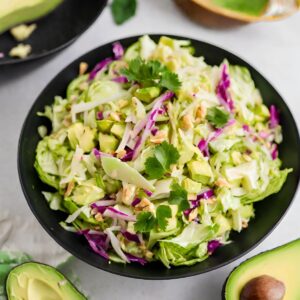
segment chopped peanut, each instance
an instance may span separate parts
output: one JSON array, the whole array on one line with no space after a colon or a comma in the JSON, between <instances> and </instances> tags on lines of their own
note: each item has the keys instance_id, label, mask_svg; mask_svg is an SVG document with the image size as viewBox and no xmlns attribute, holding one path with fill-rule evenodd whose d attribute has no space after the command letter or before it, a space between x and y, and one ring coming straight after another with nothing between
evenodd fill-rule
<instances>
[{"instance_id":1,"label":"chopped peanut","mask_svg":"<svg viewBox=\"0 0 300 300\"><path fill-rule=\"evenodd\" d=\"M230 187L230 186L226 179L222 178L219 178L219 179L215 181L215 185L219 187Z\"/></svg>"},{"instance_id":2,"label":"chopped peanut","mask_svg":"<svg viewBox=\"0 0 300 300\"><path fill-rule=\"evenodd\" d=\"M120 121L120 117L118 113L114 112L111 112L110 115L111 118L115 121L119 122Z\"/></svg>"},{"instance_id":3,"label":"chopped peanut","mask_svg":"<svg viewBox=\"0 0 300 300\"><path fill-rule=\"evenodd\" d=\"M72 182L69 182L66 190L64 196L66 197L70 196L70 193L71 195L73 189L75 185L74 181L70 181Z\"/></svg>"},{"instance_id":4,"label":"chopped peanut","mask_svg":"<svg viewBox=\"0 0 300 300\"><path fill-rule=\"evenodd\" d=\"M66 116L63 121L62 123L65 127L69 127L72 123L71 117L70 116Z\"/></svg>"},{"instance_id":5,"label":"chopped peanut","mask_svg":"<svg viewBox=\"0 0 300 300\"><path fill-rule=\"evenodd\" d=\"M130 184L124 184L122 191L122 195L121 199L123 203L127 205L131 205L132 202L135 194L136 187L134 185Z\"/></svg>"},{"instance_id":6,"label":"chopped peanut","mask_svg":"<svg viewBox=\"0 0 300 300\"><path fill-rule=\"evenodd\" d=\"M206 200L205 200L207 204L212 204L216 202L216 198L214 197L212 197L210 198Z\"/></svg>"},{"instance_id":7,"label":"chopped peanut","mask_svg":"<svg viewBox=\"0 0 300 300\"><path fill-rule=\"evenodd\" d=\"M87 70L88 68L88 64L85 62L81 62L79 65L79 75L83 75Z\"/></svg>"},{"instance_id":8,"label":"chopped peanut","mask_svg":"<svg viewBox=\"0 0 300 300\"><path fill-rule=\"evenodd\" d=\"M95 216L95 220L99 222L102 222L103 220L102 214L98 212Z\"/></svg>"},{"instance_id":9,"label":"chopped peanut","mask_svg":"<svg viewBox=\"0 0 300 300\"><path fill-rule=\"evenodd\" d=\"M193 123L192 118L190 114L186 114L188 115L184 115L182 118L181 124L181 128L184 130L187 130L193 128Z\"/></svg>"},{"instance_id":10,"label":"chopped peanut","mask_svg":"<svg viewBox=\"0 0 300 300\"><path fill-rule=\"evenodd\" d=\"M189 215L188 220L190 222L191 222L197 217L198 213L198 209L196 208L192 210Z\"/></svg>"},{"instance_id":11,"label":"chopped peanut","mask_svg":"<svg viewBox=\"0 0 300 300\"><path fill-rule=\"evenodd\" d=\"M93 215L96 215L98 213L98 209L97 208L93 208L91 211L92 216Z\"/></svg>"},{"instance_id":12,"label":"chopped peanut","mask_svg":"<svg viewBox=\"0 0 300 300\"><path fill-rule=\"evenodd\" d=\"M206 117L207 112L207 108L204 102L202 102L198 108L196 112L196 118L202 120Z\"/></svg>"},{"instance_id":13,"label":"chopped peanut","mask_svg":"<svg viewBox=\"0 0 300 300\"><path fill-rule=\"evenodd\" d=\"M197 196L197 194L195 194L189 193L188 196L188 200L196 200Z\"/></svg>"},{"instance_id":14,"label":"chopped peanut","mask_svg":"<svg viewBox=\"0 0 300 300\"><path fill-rule=\"evenodd\" d=\"M121 159L122 158L126 155L126 150L122 149L124 150L121 150L116 152L117 154L117 158Z\"/></svg>"},{"instance_id":15,"label":"chopped peanut","mask_svg":"<svg viewBox=\"0 0 300 300\"><path fill-rule=\"evenodd\" d=\"M243 220L242 223L242 228L247 228L248 226L248 221Z\"/></svg>"},{"instance_id":16,"label":"chopped peanut","mask_svg":"<svg viewBox=\"0 0 300 300\"><path fill-rule=\"evenodd\" d=\"M154 135L156 136L151 136L150 138L150 142L157 144L159 144L163 142L164 141L166 141L167 137L167 135L165 131L156 131L158 132Z\"/></svg>"},{"instance_id":17,"label":"chopped peanut","mask_svg":"<svg viewBox=\"0 0 300 300\"><path fill-rule=\"evenodd\" d=\"M153 212L155 211L155 207L154 206L152 202L151 204L151 201L146 198L143 198L140 202L140 203L135 206L135 209L139 211L146 211Z\"/></svg>"}]
</instances>

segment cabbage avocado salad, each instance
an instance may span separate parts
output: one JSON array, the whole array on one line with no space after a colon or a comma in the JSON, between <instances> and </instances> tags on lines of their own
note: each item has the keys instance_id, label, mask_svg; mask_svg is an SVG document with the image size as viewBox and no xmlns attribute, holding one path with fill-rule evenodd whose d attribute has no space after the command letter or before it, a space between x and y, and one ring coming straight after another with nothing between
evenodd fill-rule
<instances>
[{"instance_id":1,"label":"cabbage avocado salad","mask_svg":"<svg viewBox=\"0 0 300 300\"><path fill-rule=\"evenodd\" d=\"M143 36L125 51L120 43L114 43L111 56L101 61L87 74L87 63L81 63L79 75L69 84L65 97L56 96L51 106L47 106L39 115L51 119L51 132L44 126L37 128L43 139L37 145L35 167L41 180L56 190L42 192L51 209L66 212L68 216L60 226L83 237L95 253L107 260L124 263L136 262L143 265L153 261L160 261L168 268L172 266L192 265L208 258L218 248L230 243L230 232L241 232L255 216L253 204L280 190L291 170L281 168L277 145L282 141L279 113L275 106L266 107L246 67L234 66L225 61L219 66L211 66L205 63L204 58L195 56L193 47L188 40L176 40L163 36L157 44L147 36Z\"/></svg>"}]
</instances>

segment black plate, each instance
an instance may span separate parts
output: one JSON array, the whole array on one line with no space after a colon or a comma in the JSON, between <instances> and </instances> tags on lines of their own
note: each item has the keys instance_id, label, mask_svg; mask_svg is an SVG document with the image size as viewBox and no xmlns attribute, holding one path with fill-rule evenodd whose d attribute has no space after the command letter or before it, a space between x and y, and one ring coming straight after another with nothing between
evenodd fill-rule
<instances>
[{"instance_id":1,"label":"black plate","mask_svg":"<svg viewBox=\"0 0 300 300\"><path fill-rule=\"evenodd\" d=\"M102 59L111 55L111 43L102 46L84 55L73 62L57 75L47 86L38 97L28 114L22 130L19 143L18 162L19 174L24 194L32 211L41 224L52 237L63 247L75 256L91 265L109 272L129 277L148 279L171 279L191 276L216 269L231 262L245 254L265 238L275 227L286 212L292 201L298 185L300 170L300 147L298 131L292 115L284 101L268 81L246 62L233 54L210 44L195 40L192 40L197 55L203 55L209 64L220 64L226 57L230 63L246 66L250 71L257 86L260 90L267 105L275 104L280 110L284 141L279 147L280 156L283 161L283 167L294 167L294 172L290 174L282 190L277 194L255 205L256 211L256 218L250 222L249 228L238 234L232 234L232 243L217 250L209 259L190 267L179 267L168 270L159 263L151 263L144 267L134 264L125 265L113 263L109 264L97 255L93 253L84 239L78 235L65 231L59 226L59 222L67 217L64 214L50 210L41 193L49 188L40 181L33 167L35 156L34 150L40 138L37 133L37 127L46 123L45 119L37 117L37 112L43 110L44 106L52 103L55 95L64 95L68 83L77 75L79 62L86 61L91 67ZM121 40L122 44L126 47L136 41L138 36ZM158 40L160 35L152 35L153 40ZM173 37L177 38L186 39L186 37Z\"/></svg>"},{"instance_id":2,"label":"black plate","mask_svg":"<svg viewBox=\"0 0 300 300\"><path fill-rule=\"evenodd\" d=\"M48 15L32 23L37 23L37 28L29 38L29 39L23 42L23 43L32 45L32 53L25 59L11 58L8 54L11 49L19 43L7 32L0 35L0 52L4 52L5 57L0 59L0 66L2 65L13 64L32 60L46 56L54 53L65 48L77 39L84 31L88 29L101 13L106 5L108 0L90 0L86 1L78 0L64 0L64 2L56 9Z\"/></svg>"}]
</instances>

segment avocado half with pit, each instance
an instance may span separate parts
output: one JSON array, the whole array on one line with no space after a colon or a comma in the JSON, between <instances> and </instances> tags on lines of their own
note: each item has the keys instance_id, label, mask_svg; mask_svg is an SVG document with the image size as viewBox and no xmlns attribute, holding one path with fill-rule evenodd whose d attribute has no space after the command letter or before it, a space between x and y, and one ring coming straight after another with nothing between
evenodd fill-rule
<instances>
[{"instance_id":1,"label":"avocado half with pit","mask_svg":"<svg viewBox=\"0 0 300 300\"><path fill-rule=\"evenodd\" d=\"M1 0L0 3L1 8L0 9L0 34L4 32L12 27L21 23L33 21L42 17L54 10L57 6L63 2L63 0Z\"/></svg>"},{"instance_id":2,"label":"avocado half with pit","mask_svg":"<svg viewBox=\"0 0 300 300\"><path fill-rule=\"evenodd\" d=\"M296 240L274 249L264 252L253 257L244 262L234 269L225 282L223 289L223 300L276 300L295 300L300 299L300 239Z\"/></svg>"},{"instance_id":3,"label":"avocado half with pit","mask_svg":"<svg viewBox=\"0 0 300 300\"><path fill-rule=\"evenodd\" d=\"M6 281L6 287L7 295L9 300L51 300L86 300L86 297L81 294L64 275L54 268L50 266L33 262L29 262L18 266L11 270Z\"/></svg>"}]
</instances>

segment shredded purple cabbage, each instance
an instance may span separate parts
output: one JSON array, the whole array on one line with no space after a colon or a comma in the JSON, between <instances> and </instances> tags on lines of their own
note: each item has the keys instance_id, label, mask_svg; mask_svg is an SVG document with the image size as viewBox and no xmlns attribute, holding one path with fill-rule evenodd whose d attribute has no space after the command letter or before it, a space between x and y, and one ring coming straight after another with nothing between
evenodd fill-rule
<instances>
[{"instance_id":1,"label":"shredded purple cabbage","mask_svg":"<svg viewBox=\"0 0 300 300\"><path fill-rule=\"evenodd\" d=\"M212 240L208 242L207 247L207 251L209 254L213 254L222 244L221 245L220 241L216 240Z\"/></svg>"},{"instance_id":2,"label":"shredded purple cabbage","mask_svg":"<svg viewBox=\"0 0 300 300\"><path fill-rule=\"evenodd\" d=\"M96 210L102 214L106 211L107 207L107 206L98 205L97 203L93 203L89 206L93 209L98 209Z\"/></svg>"},{"instance_id":3,"label":"shredded purple cabbage","mask_svg":"<svg viewBox=\"0 0 300 300\"><path fill-rule=\"evenodd\" d=\"M204 156L205 157L209 157L209 153L208 144L206 140L205 139L201 139L199 143L198 142L198 147Z\"/></svg>"},{"instance_id":4,"label":"shredded purple cabbage","mask_svg":"<svg viewBox=\"0 0 300 300\"><path fill-rule=\"evenodd\" d=\"M132 160L134 152L133 150L127 147L126 148L126 152L125 156L124 156L120 159L125 162L130 161Z\"/></svg>"},{"instance_id":5,"label":"shredded purple cabbage","mask_svg":"<svg viewBox=\"0 0 300 300\"><path fill-rule=\"evenodd\" d=\"M148 263L147 262L144 258L137 257L127 253L126 252L126 256L130 262L135 262L139 263L143 266Z\"/></svg>"},{"instance_id":6,"label":"shredded purple cabbage","mask_svg":"<svg viewBox=\"0 0 300 300\"><path fill-rule=\"evenodd\" d=\"M131 204L132 207L134 207L140 203L141 201L141 199L139 198L135 198Z\"/></svg>"},{"instance_id":7,"label":"shredded purple cabbage","mask_svg":"<svg viewBox=\"0 0 300 300\"><path fill-rule=\"evenodd\" d=\"M102 111L98 111L96 115L97 120L103 120L104 119L103 112Z\"/></svg>"},{"instance_id":8,"label":"shredded purple cabbage","mask_svg":"<svg viewBox=\"0 0 300 300\"><path fill-rule=\"evenodd\" d=\"M93 149L93 153L97 159L100 159L102 157L110 157L113 155L106 153L102 152L95 148Z\"/></svg>"},{"instance_id":9,"label":"shredded purple cabbage","mask_svg":"<svg viewBox=\"0 0 300 300\"><path fill-rule=\"evenodd\" d=\"M197 195L197 196L196 200L191 200L191 208L187 209L183 212L186 218L187 217L188 217L191 212L196 208L199 207L200 203L201 200L204 199L206 200L214 196L214 191L211 189L209 189Z\"/></svg>"},{"instance_id":10,"label":"shredded purple cabbage","mask_svg":"<svg viewBox=\"0 0 300 300\"><path fill-rule=\"evenodd\" d=\"M273 160L277 159L278 157L278 149L277 144L274 144L271 151L271 156Z\"/></svg>"},{"instance_id":11,"label":"shredded purple cabbage","mask_svg":"<svg viewBox=\"0 0 300 300\"><path fill-rule=\"evenodd\" d=\"M144 189L144 191L148 197L151 197L153 193L150 191L146 189Z\"/></svg>"},{"instance_id":12,"label":"shredded purple cabbage","mask_svg":"<svg viewBox=\"0 0 300 300\"><path fill-rule=\"evenodd\" d=\"M278 109L274 106L276 105L271 105L270 108L270 128L272 129L278 126L279 124L279 114Z\"/></svg>"},{"instance_id":13,"label":"shredded purple cabbage","mask_svg":"<svg viewBox=\"0 0 300 300\"><path fill-rule=\"evenodd\" d=\"M112 62L113 62L113 60L110 56L109 58L105 58L105 59L101 61L97 64L96 65L90 73L89 76L89 80L93 80L96 76L98 72L104 69Z\"/></svg>"},{"instance_id":14,"label":"shredded purple cabbage","mask_svg":"<svg viewBox=\"0 0 300 300\"><path fill-rule=\"evenodd\" d=\"M229 92L230 82L229 74L227 69L227 65L225 64L223 64L221 76L221 78L218 84L216 93L219 98L221 103L224 107L230 111L233 111L234 109L234 105L233 101L230 96Z\"/></svg>"},{"instance_id":15,"label":"shredded purple cabbage","mask_svg":"<svg viewBox=\"0 0 300 300\"><path fill-rule=\"evenodd\" d=\"M141 242L139 236L137 234L133 234L125 230L121 230L122 235L129 241L136 242L136 243L140 243Z\"/></svg>"},{"instance_id":16,"label":"shredded purple cabbage","mask_svg":"<svg viewBox=\"0 0 300 300\"><path fill-rule=\"evenodd\" d=\"M115 42L114 44L113 42L113 46L112 50L115 58L117 60L122 58L124 54L124 49L120 42Z\"/></svg>"},{"instance_id":17,"label":"shredded purple cabbage","mask_svg":"<svg viewBox=\"0 0 300 300\"><path fill-rule=\"evenodd\" d=\"M120 77L116 77L111 80L118 83L124 84L128 83L128 79L124 76L118 76Z\"/></svg>"},{"instance_id":18,"label":"shredded purple cabbage","mask_svg":"<svg viewBox=\"0 0 300 300\"><path fill-rule=\"evenodd\" d=\"M152 109L148 114L146 118L145 127L144 131L140 137L138 139L135 145L133 150L134 152L133 157L133 161L137 157L140 151L146 140L151 133L151 130L155 124L156 119L160 108L165 101L173 97L174 93L170 91L167 91L158 98L157 99ZM142 127L141 130L143 129Z\"/></svg>"},{"instance_id":19,"label":"shredded purple cabbage","mask_svg":"<svg viewBox=\"0 0 300 300\"><path fill-rule=\"evenodd\" d=\"M154 137L158 131L158 129L159 128L155 127L151 129L151 133Z\"/></svg>"},{"instance_id":20,"label":"shredded purple cabbage","mask_svg":"<svg viewBox=\"0 0 300 300\"><path fill-rule=\"evenodd\" d=\"M242 127L245 132L249 133L250 132L250 128L249 125L244 124Z\"/></svg>"}]
</instances>

